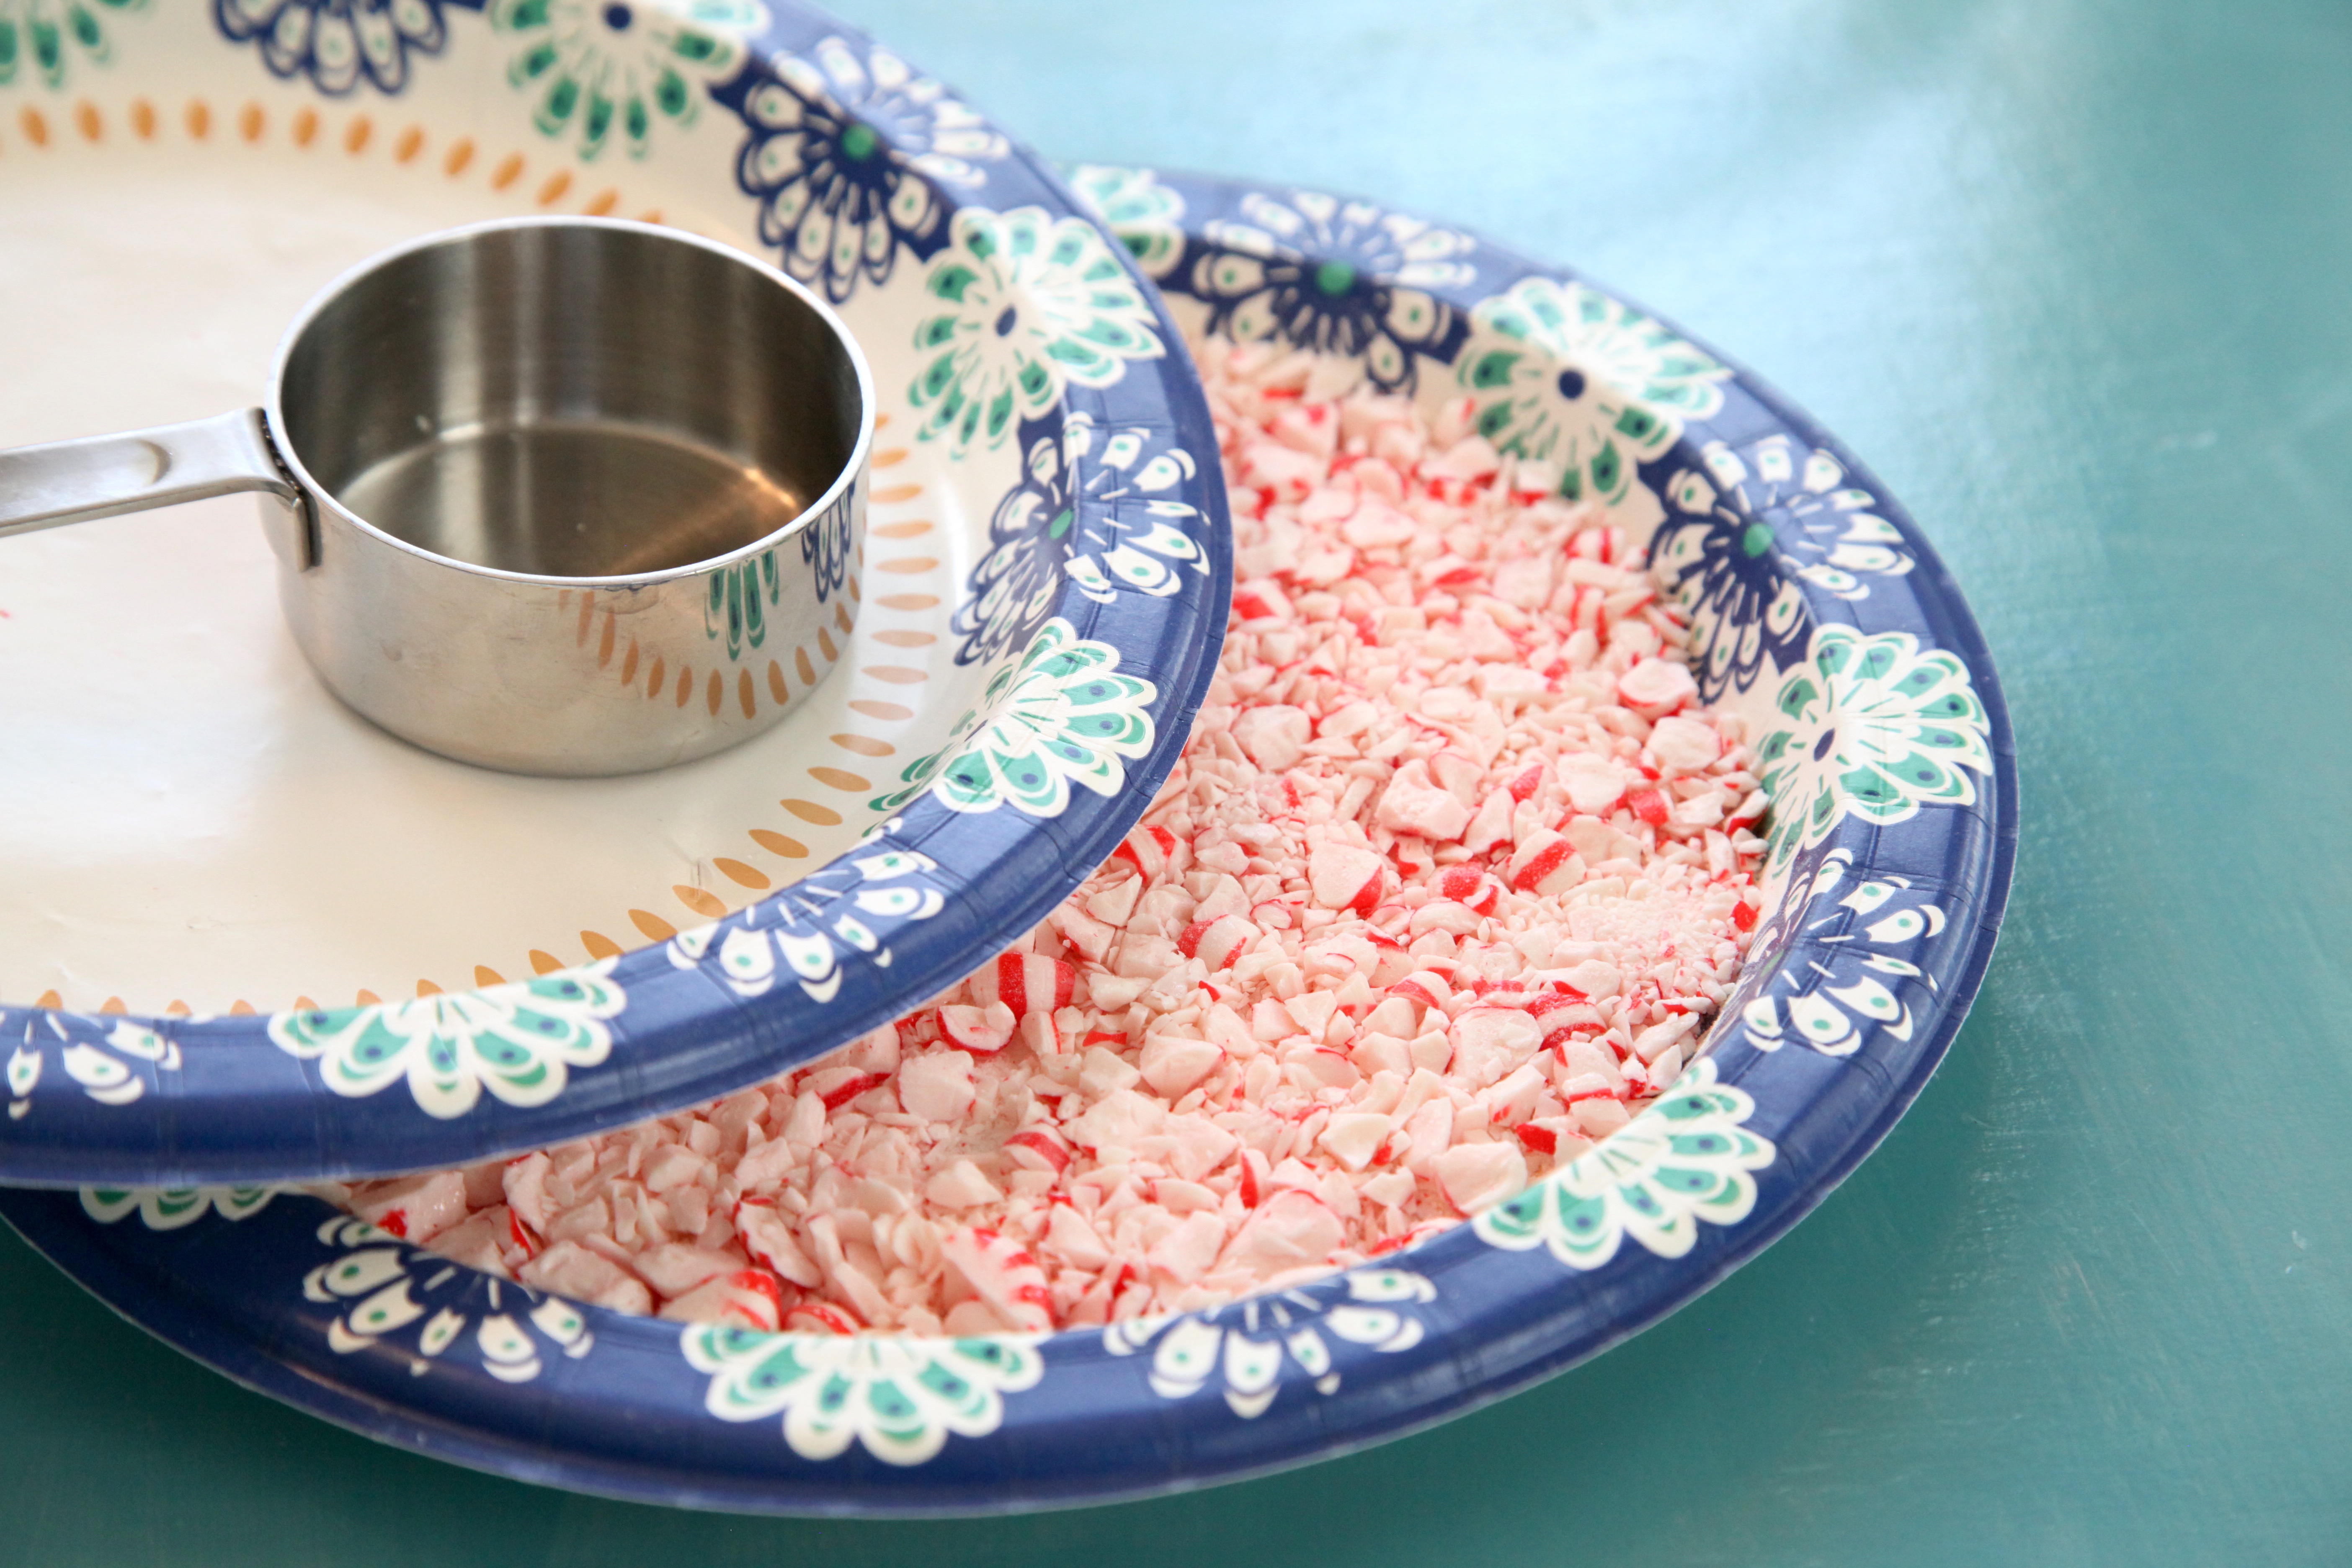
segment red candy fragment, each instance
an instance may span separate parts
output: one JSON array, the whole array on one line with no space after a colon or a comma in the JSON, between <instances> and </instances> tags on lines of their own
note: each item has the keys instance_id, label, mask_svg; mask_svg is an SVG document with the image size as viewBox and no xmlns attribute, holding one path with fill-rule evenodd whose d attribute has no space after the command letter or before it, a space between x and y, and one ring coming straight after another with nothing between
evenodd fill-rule
<instances>
[{"instance_id":1,"label":"red candy fragment","mask_svg":"<svg viewBox=\"0 0 2352 1568\"><path fill-rule=\"evenodd\" d=\"M1028 1129L1006 1138L1004 1146L1007 1151L1027 1150L1044 1162L1045 1166L1057 1173L1066 1169L1072 1159L1071 1150L1058 1138L1039 1129Z\"/></svg>"},{"instance_id":2,"label":"red candy fragment","mask_svg":"<svg viewBox=\"0 0 2352 1568\"><path fill-rule=\"evenodd\" d=\"M890 1081L890 1075L884 1073L870 1073L852 1076L822 1096L822 1102L826 1111L835 1110L869 1090L884 1086Z\"/></svg>"},{"instance_id":3,"label":"red candy fragment","mask_svg":"<svg viewBox=\"0 0 2352 1568\"><path fill-rule=\"evenodd\" d=\"M1393 1253L1537 1181L1627 1124L1693 1056L1734 984L1763 901L1752 880L1767 805L1741 719L1701 709L1684 650L1689 632L1621 518L1564 499L1559 469L1497 450L1475 431L1476 405L1460 392L1422 406L1364 384L1357 367L1269 346L1213 345L1202 366L1234 500L1236 581L1222 657L1188 747L1137 826L1078 889L972 975L825 1059L701 1108L499 1163L354 1187L352 1210L473 1267L621 1310L798 1333L1024 1334L1208 1308Z\"/></svg>"}]
</instances>

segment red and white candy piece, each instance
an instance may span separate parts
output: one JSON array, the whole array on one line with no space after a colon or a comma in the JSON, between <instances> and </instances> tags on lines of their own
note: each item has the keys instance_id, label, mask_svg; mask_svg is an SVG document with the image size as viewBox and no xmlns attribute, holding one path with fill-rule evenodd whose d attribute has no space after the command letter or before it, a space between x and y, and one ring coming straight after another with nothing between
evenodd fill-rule
<instances>
[{"instance_id":1,"label":"red and white candy piece","mask_svg":"<svg viewBox=\"0 0 2352 1568\"><path fill-rule=\"evenodd\" d=\"M1073 964L1032 953L1006 952L974 974L968 984L975 1001L984 1009L1001 1005L1017 1019L1034 1013L1051 1013L1070 1005L1077 973Z\"/></svg>"},{"instance_id":2,"label":"red and white candy piece","mask_svg":"<svg viewBox=\"0 0 2352 1568\"><path fill-rule=\"evenodd\" d=\"M1703 711L1678 649L1688 631L1622 532L1559 498L1557 469L1496 453L1458 395L1423 415L1406 400L1340 389L1309 356L1212 344L1202 369L1234 474L1241 586L1195 740L1139 826L1074 897L935 1005L761 1090L510 1163L353 1188L354 1209L478 1267L618 1309L814 1333L1026 1331L1192 1308L1402 1247L1503 1196L1625 1123L1687 1060L1762 912L1751 879L1766 805L1738 721Z\"/></svg>"}]
</instances>

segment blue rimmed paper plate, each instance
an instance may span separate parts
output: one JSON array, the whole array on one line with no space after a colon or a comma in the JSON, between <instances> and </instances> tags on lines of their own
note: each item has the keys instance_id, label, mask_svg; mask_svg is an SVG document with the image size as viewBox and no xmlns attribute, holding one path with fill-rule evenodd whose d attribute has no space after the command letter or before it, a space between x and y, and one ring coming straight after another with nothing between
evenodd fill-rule
<instances>
[{"instance_id":1,"label":"blue rimmed paper plate","mask_svg":"<svg viewBox=\"0 0 2352 1568\"><path fill-rule=\"evenodd\" d=\"M627 1317L538 1294L446 1263L298 1194L223 1190L0 1194L0 1209L38 1248L136 1322L249 1385L372 1436L515 1477L632 1498L729 1509L883 1515L993 1510L1100 1500L1225 1480L1364 1446L1504 1395L1654 1323L1772 1242L1845 1176L1903 1113L1948 1046L1989 962L2010 879L2016 829L2014 752L1992 668L1968 608L1922 535L1854 458L1750 374L1608 291L1427 221L1314 193L1086 167L1072 182L1105 213L1189 331L1320 349L1329 385L1365 381L1431 402L1466 398L1491 441L1552 463L1562 485L1652 542L1654 572L1689 614L1706 697L1744 715L1769 784L1768 919L1699 1058L1664 1097L1591 1152L1447 1234L1306 1287L1211 1310L1026 1339L772 1334Z\"/></svg>"},{"instance_id":2,"label":"blue rimmed paper plate","mask_svg":"<svg viewBox=\"0 0 2352 1568\"><path fill-rule=\"evenodd\" d=\"M169 0L121 4L0 7L0 266L16 301L0 445L193 417L253 401L280 324L328 278L383 245L447 225L521 211L649 217L744 246L823 290L866 346L882 398L863 556L834 564L861 612L796 647L771 634L755 568L712 598L705 659L664 668L583 598L575 652L617 687L743 719L818 686L779 728L721 756L638 778L587 783L494 775L413 751L342 710L308 674L278 621L272 563L246 503L216 502L9 541L0 548L0 661L12 740L0 756L0 1181L278 1181L444 1164L562 1140L726 1092L869 1030L987 960L1117 847L1180 752L1221 640L1231 573L1223 492L1198 378L1129 256L1030 156L937 81L816 11L753 0L665 7L635 0Z\"/></svg>"}]
</instances>

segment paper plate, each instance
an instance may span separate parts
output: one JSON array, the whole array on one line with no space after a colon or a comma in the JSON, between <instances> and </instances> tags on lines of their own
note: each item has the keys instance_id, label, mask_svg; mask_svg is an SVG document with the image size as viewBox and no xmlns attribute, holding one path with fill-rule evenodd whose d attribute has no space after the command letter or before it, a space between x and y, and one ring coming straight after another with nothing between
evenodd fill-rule
<instances>
[{"instance_id":1,"label":"paper plate","mask_svg":"<svg viewBox=\"0 0 2352 1568\"><path fill-rule=\"evenodd\" d=\"M0 1209L36 1246L132 1320L250 1386L373 1436L507 1475L630 1498L727 1509L876 1514L1004 1510L1147 1494L1253 1474L1363 1446L1492 1400L1605 1348L1684 1304L1782 1234L1850 1172L1903 1113L1952 1040L1991 953L2017 833L2014 755L1993 668L1966 605L1921 533L1852 455L1748 373L1616 295L1429 221L1318 194L1089 167L1073 174L1194 329L1316 346L1353 363L1345 372L1431 402L1468 396L1491 440L1556 462L1563 482L1654 542L1654 571L1690 612L1706 697L1745 714L1769 783L1769 918L1697 1062L1632 1124L1514 1198L1431 1240L1302 1288L1210 1310L1024 1339L771 1334L624 1316L543 1296L449 1264L299 1194L222 1190L0 1194Z\"/></svg>"},{"instance_id":2,"label":"paper plate","mask_svg":"<svg viewBox=\"0 0 2352 1568\"><path fill-rule=\"evenodd\" d=\"M254 401L282 324L343 266L415 233L508 213L606 213L683 226L774 259L835 301L873 363L881 404L865 553L824 564L860 612L793 647L766 623L773 585L748 568L709 605L707 658L664 668L583 598L575 656L624 690L743 718L818 686L779 728L717 758L621 781L520 779L445 762L376 731L325 694L279 623L273 559L244 499L0 541L0 676L12 736L0 758L1 995L1 1181L270 1181L443 1164L562 1140L719 1094L835 1047L959 979L1033 922L1118 844L1180 752L1222 636L1230 574L1223 487L1197 377L1128 256L1026 153L933 79L812 9L743 0L669 8L629 0L155 0L0 7L0 265L15 300L0 445L201 416Z\"/></svg>"}]
</instances>

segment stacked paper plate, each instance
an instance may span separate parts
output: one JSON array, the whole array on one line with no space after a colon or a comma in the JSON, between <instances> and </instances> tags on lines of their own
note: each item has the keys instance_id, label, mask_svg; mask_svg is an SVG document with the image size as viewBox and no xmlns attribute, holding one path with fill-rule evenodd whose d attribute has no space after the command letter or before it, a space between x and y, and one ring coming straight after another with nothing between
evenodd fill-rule
<instances>
[{"instance_id":1,"label":"stacked paper plate","mask_svg":"<svg viewBox=\"0 0 2352 1568\"><path fill-rule=\"evenodd\" d=\"M919 1513L1123 1495L1260 1469L1410 1428L1555 1370L1673 1310L1793 1224L1891 1126L1943 1053L1980 975L2007 889L2015 805L2005 713L1969 612L1909 520L1850 454L1735 364L1603 289L1428 220L1316 194L1089 167L1066 185L949 89L856 32L798 5L339 5L157 0L24 53L0 122L1 259L40 289L0 402L0 444L206 416L254 399L277 329L327 277L387 243L458 222L527 211L646 217L743 246L822 290L866 346L883 403L855 632L789 647L722 614L697 668L659 672L662 693L819 689L779 730L705 763L622 782L518 780L438 761L373 731L317 689L278 622L269 552L243 503L217 502L6 542L0 658L14 735L0 769L0 1051L7 1059L0 1214L121 1311L233 1376L349 1426L504 1473L635 1497L749 1508ZM1121 842L1184 747L1224 631L1233 565L1217 440L1180 331L1312 347L1425 408L1481 396L1587 487L1690 612L1702 693L1780 748L1764 927L1688 1078L1622 1133L1475 1222L1363 1268L1173 1321L979 1340L716 1331L583 1306L444 1261L289 1185L466 1163L555 1143L717 1097L842 1045L946 988L1031 928ZM656 681L589 616L575 653L619 687ZM1958 733L1966 756L1900 783L1934 732Z\"/></svg>"}]
</instances>

